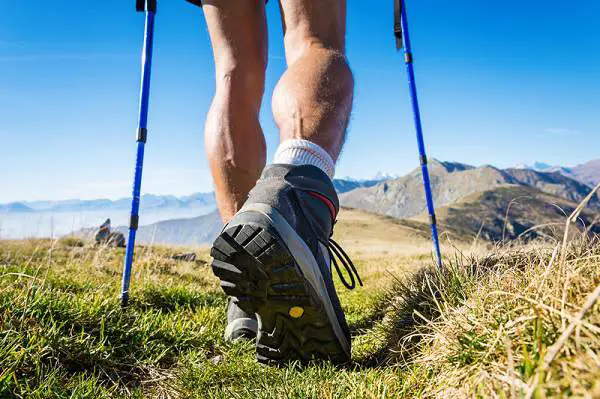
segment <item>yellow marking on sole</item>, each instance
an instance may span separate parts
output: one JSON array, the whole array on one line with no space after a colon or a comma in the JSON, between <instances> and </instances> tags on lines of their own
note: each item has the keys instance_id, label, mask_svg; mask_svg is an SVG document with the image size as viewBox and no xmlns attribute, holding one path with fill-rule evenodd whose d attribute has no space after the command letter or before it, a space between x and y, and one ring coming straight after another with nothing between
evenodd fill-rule
<instances>
[{"instance_id":1,"label":"yellow marking on sole","mask_svg":"<svg viewBox=\"0 0 600 399\"><path fill-rule=\"evenodd\" d=\"M301 318L304 313L304 309L301 307L295 306L289 309L289 315L293 318Z\"/></svg>"}]
</instances>

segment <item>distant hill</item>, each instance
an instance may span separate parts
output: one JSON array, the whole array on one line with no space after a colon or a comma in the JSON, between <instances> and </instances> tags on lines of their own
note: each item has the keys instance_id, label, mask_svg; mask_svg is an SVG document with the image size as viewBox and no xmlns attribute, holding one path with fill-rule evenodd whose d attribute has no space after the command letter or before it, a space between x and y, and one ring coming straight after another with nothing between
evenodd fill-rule
<instances>
[{"instance_id":1,"label":"distant hill","mask_svg":"<svg viewBox=\"0 0 600 399\"><path fill-rule=\"evenodd\" d=\"M18 202L14 202L14 203L3 204L2 206L0 203L0 213L29 213L34 212L34 210L22 203Z\"/></svg>"},{"instance_id":2,"label":"distant hill","mask_svg":"<svg viewBox=\"0 0 600 399\"><path fill-rule=\"evenodd\" d=\"M596 159L572 168L570 171L573 176L578 180L583 183L593 187L600 183L600 159Z\"/></svg>"},{"instance_id":3,"label":"distant hill","mask_svg":"<svg viewBox=\"0 0 600 399\"><path fill-rule=\"evenodd\" d=\"M418 168L409 174L398 179L386 181L369 188L360 188L341 195L340 200L343 206L360 209L388 216L399 218L409 218L421 214L426 208L424 198L421 174L421 170ZM507 173L491 166L485 166L478 168L459 163L443 162L434 159L429 162L429 169L434 199L437 207L447 205L474 193L508 184L519 184L516 180Z\"/></svg>"},{"instance_id":4,"label":"distant hill","mask_svg":"<svg viewBox=\"0 0 600 399\"><path fill-rule=\"evenodd\" d=\"M522 185L536 188L545 193L553 195L574 202L579 203L589 194L590 190L589 186L559 172L544 173L526 169L506 169L505 172L515 179L518 183ZM600 199L596 195L590 202L590 206L600 206Z\"/></svg>"},{"instance_id":5,"label":"distant hill","mask_svg":"<svg viewBox=\"0 0 600 399\"><path fill-rule=\"evenodd\" d=\"M596 159L574 167L556 166L541 162L536 162L531 165L522 164L518 165L513 169L524 169L547 173L556 172L576 180L591 187L593 187L599 183L600 183L600 159Z\"/></svg>"},{"instance_id":6,"label":"distant hill","mask_svg":"<svg viewBox=\"0 0 600 399\"><path fill-rule=\"evenodd\" d=\"M562 235L566 218L577 207L577 203L543 193L533 187L517 186L504 186L471 195L453 204L437 209L437 216L441 227L441 231L456 235L461 238L468 236L475 237L479 235L481 239L491 241L508 240L520 238L530 239L550 235L554 237ZM590 226L590 231L600 235L600 225L594 223L600 222L600 214L592 210L584 210L579 220L579 225ZM427 217L423 213L416 220L426 221Z\"/></svg>"},{"instance_id":7,"label":"distant hill","mask_svg":"<svg viewBox=\"0 0 600 399\"><path fill-rule=\"evenodd\" d=\"M212 243L220 232L223 225L216 210L211 213L203 216L192 218L167 220L144 226L139 226L136 238L136 242L144 243L148 244L152 243L172 245L193 246ZM123 232L127 238L127 227L118 227L117 230Z\"/></svg>"},{"instance_id":8,"label":"distant hill","mask_svg":"<svg viewBox=\"0 0 600 399\"><path fill-rule=\"evenodd\" d=\"M16 213L21 212L79 212L121 210L128 210L131 205L131 198L121 198L116 200L102 199L84 200L76 199L53 201L46 200L5 204L0 204L0 211ZM161 195L145 194L141 196L141 210L188 209L197 209L216 208L216 202L214 192L207 193L196 193L186 196ZM363 187L371 187L390 178L386 176L378 176L372 179L364 180L357 180L349 178L341 179L334 179L333 183L339 194Z\"/></svg>"}]
</instances>

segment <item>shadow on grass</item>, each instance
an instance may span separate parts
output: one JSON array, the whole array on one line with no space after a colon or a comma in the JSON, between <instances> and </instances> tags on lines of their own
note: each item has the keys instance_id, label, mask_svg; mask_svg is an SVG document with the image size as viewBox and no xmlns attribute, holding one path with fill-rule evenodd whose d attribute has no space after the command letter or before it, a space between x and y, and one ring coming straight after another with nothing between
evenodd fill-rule
<instances>
[{"instance_id":1,"label":"shadow on grass","mask_svg":"<svg viewBox=\"0 0 600 399\"><path fill-rule=\"evenodd\" d=\"M419 332L429 321L434 321L440 317L443 303L453 306L463 302L466 298L468 286L485 275L494 272L505 259L495 256L490 256L483 259L457 259L446 263L442 272L434 267L428 267L406 278L401 278L394 276L394 284L382 297L376 306L378 309L376 313L386 315L373 323L373 327L384 337L382 345L374 352L344 367L354 369L374 368L395 365L409 364L412 358L419 352L421 339Z\"/></svg>"},{"instance_id":2,"label":"shadow on grass","mask_svg":"<svg viewBox=\"0 0 600 399\"><path fill-rule=\"evenodd\" d=\"M350 324L349 325L350 332L353 337L361 334L374 327L377 323L381 321L385 315L386 310L385 307L380 305L384 303L383 301L377 301L377 307L365 315L355 322Z\"/></svg>"}]
</instances>

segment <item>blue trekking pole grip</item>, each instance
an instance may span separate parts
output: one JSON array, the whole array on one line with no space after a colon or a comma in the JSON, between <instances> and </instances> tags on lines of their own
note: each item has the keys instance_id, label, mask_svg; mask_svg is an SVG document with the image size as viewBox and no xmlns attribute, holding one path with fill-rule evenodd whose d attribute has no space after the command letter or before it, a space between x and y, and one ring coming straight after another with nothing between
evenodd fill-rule
<instances>
[{"instance_id":1,"label":"blue trekking pole grip","mask_svg":"<svg viewBox=\"0 0 600 399\"><path fill-rule=\"evenodd\" d=\"M154 20L156 12L156 0L136 0L136 10L139 12L145 12L145 28L144 41L142 53L142 71L139 108L139 119L137 133L137 151L132 196L132 200L129 231L125 256L120 298L121 306L123 307L127 306L129 299L129 290L135 244L136 234L139 222L139 213L141 185L145 145L147 138L147 126L152 60L154 32Z\"/></svg>"},{"instance_id":2,"label":"blue trekking pole grip","mask_svg":"<svg viewBox=\"0 0 600 399\"><path fill-rule=\"evenodd\" d=\"M405 62L407 70L409 87L417 139L418 148L428 212L430 220L432 237L438 269L442 269L442 260L436 218L429 174L428 170L426 150L424 140L416 84L413 62L413 56L408 26L408 22L406 8L403 0L394 0L395 12L395 17L394 32L396 39L397 49L404 49Z\"/></svg>"}]
</instances>

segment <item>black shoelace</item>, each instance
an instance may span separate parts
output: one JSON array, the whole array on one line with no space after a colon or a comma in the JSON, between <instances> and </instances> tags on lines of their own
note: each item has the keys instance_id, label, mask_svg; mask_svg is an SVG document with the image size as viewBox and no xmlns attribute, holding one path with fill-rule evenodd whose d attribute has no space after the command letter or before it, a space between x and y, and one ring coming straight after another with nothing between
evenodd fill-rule
<instances>
[{"instance_id":1,"label":"black shoelace","mask_svg":"<svg viewBox=\"0 0 600 399\"><path fill-rule=\"evenodd\" d=\"M328 244L326 245L328 250L331 263L336 269L342 283L347 289L352 290L356 287L356 280L362 288L363 284L362 281L353 263L350 258L337 242L330 238ZM346 279L340 268L340 267L336 258L341 262L350 278L350 284Z\"/></svg>"}]
</instances>

